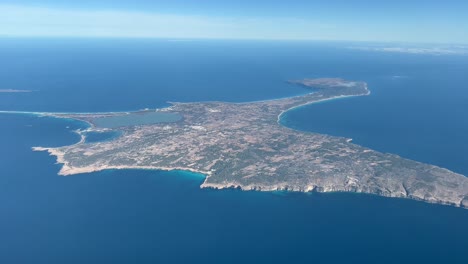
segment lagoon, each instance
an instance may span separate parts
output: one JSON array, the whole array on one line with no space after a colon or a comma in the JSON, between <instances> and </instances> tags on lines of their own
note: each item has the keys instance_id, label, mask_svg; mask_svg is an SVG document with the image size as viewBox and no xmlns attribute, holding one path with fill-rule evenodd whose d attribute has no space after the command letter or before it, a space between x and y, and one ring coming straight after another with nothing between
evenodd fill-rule
<instances>
[{"instance_id":1,"label":"lagoon","mask_svg":"<svg viewBox=\"0 0 468 264\"><path fill-rule=\"evenodd\" d=\"M143 112L138 112L130 113L122 115L118 115L93 119L92 122L97 128L115 128L127 126L137 126L153 124L158 123L170 123L180 121L182 118L182 116L176 113L156 112L152 112L147 111Z\"/></svg>"}]
</instances>

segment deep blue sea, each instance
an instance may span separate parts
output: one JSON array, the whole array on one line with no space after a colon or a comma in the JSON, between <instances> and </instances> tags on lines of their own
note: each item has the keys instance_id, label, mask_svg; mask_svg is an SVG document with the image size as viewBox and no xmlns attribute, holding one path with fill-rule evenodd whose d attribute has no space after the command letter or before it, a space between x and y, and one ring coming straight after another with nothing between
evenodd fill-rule
<instances>
[{"instance_id":1,"label":"deep blue sea","mask_svg":"<svg viewBox=\"0 0 468 264\"><path fill-rule=\"evenodd\" d=\"M0 263L317 263L468 263L468 210L401 199L393 199L367 195L339 193L328 194L268 193L199 189L204 176L192 173L133 170L113 170L67 177L56 176L60 167L47 153L30 151L32 146L60 146L78 142L79 136L72 131L87 126L83 123L64 119L40 118L30 115L0 115ZM353 142L382 151L441 166L468 175L468 56L382 53L347 49L348 43L218 41L118 40L1 39L0 44L0 89L27 89L32 93L0 93L0 110L93 112L98 111L125 111L166 106L168 101L195 101L218 100L237 102L269 99L306 93L305 89L285 83L290 79L322 77L340 77L368 82L372 96L342 99L303 107L285 114L282 123L293 128L353 138ZM95 140L105 139L104 135L96 135Z\"/></svg>"}]
</instances>

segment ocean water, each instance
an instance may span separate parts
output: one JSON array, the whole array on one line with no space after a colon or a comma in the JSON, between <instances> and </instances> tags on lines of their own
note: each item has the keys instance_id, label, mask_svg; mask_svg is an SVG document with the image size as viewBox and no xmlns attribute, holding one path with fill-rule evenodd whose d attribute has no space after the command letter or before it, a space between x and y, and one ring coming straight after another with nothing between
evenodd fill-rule
<instances>
[{"instance_id":1,"label":"ocean water","mask_svg":"<svg viewBox=\"0 0 468 264\"><path fill-rule=\"evenodd\" d=\"M468 263L468 210L407 200L346 193L317 194L242 192L238 190L208 190L199 188L204 176L192 173L136 170L115 170L65 177L56 176L60 167L47 153L30 151L32 146L60 146L78 142L79 136L72 131L86 127L84 123L63 119L41 118L31 115L0 115L0 263L293 263ZM165 106L168 101L195 101L218 100L238 102L282 97L308 92L302 88L289 85L285 80L309 77L337 77L368 81L372 96L343 99L299 108L285 115L281 123L291 127L353 138L355 143L421 161L433 163L467 175L466 151L468 147L467 110L468 57L392 54L349 50L346 43L197 41L191 42L108 40L10 40L0 40L0 89L27 89L35 92L16 94L0 94L0 110L93 112L98 111L124 111Z\"/></svg>"}]
</instances>

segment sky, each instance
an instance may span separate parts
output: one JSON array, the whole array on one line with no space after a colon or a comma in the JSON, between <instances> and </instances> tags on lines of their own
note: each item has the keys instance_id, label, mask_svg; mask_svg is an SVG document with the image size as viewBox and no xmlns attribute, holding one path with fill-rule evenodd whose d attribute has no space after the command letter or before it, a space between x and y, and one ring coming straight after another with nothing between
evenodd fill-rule
<instances>
[{"instance_id":1,"label":"sky","mask_svg":"<svg viewBox=\"0 0 468 264\"><path fill-rule=\"evenodd\" d=\"M425 0L395 0L391 1L369 0L281 0L165 0L72 0L0 0L0 37L108 37L131 38L208 39L251 39L353 41L468 44L468 1L448 0L443 1Z\"/></svg>"}]
</instances>

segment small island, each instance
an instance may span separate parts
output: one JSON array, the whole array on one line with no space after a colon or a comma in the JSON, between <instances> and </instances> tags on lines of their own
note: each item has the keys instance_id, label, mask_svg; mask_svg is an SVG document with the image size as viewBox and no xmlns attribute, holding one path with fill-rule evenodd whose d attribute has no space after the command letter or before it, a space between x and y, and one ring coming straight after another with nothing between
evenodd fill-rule
<instances>
[{"instance_id":1,"label":"small island","mask_svg":"<svg viewBox=\"0 0 468 264\"><path fill-rule=\"evenodd\" d=\"M26 90L10 89L0 89L0 93L28 93L33 91L30 90Z\"/></svg>"},{"instance_id":2,"label":"small island","mask_svg":"<svg viewBox=\"0 0 468 264\"><path fill-rule=\"evenodd\" d=\"M201 186L216 189L239 188L243 190L272 191L282 190L304 192L353 192L374 194L382 196L408 198L430 202L468 208L468 178L443 168L406 159L392 154L382 153L352 143L351 139L321 134L297 131L283 126L279 123L282 114L293 108L322 101L345 97L370 95L366 82L345 80L337 78L300 79L291 83L311 89L310 93L295 97L244 103L211 102L173 103L168 108L125 113L40 113L40 115L81 120L91 124L87 131L120 131L119 136L111 140L100 142L86 142L84 133L78 131L82 136L82 140L74 145L55 148L34 147L35 151L46 151L57 157L57 162L63 164L59 174L68 175L93 172L108 169L135 169L184 170L202 173L207 176Z\"/></svg>"}]
</instances>

